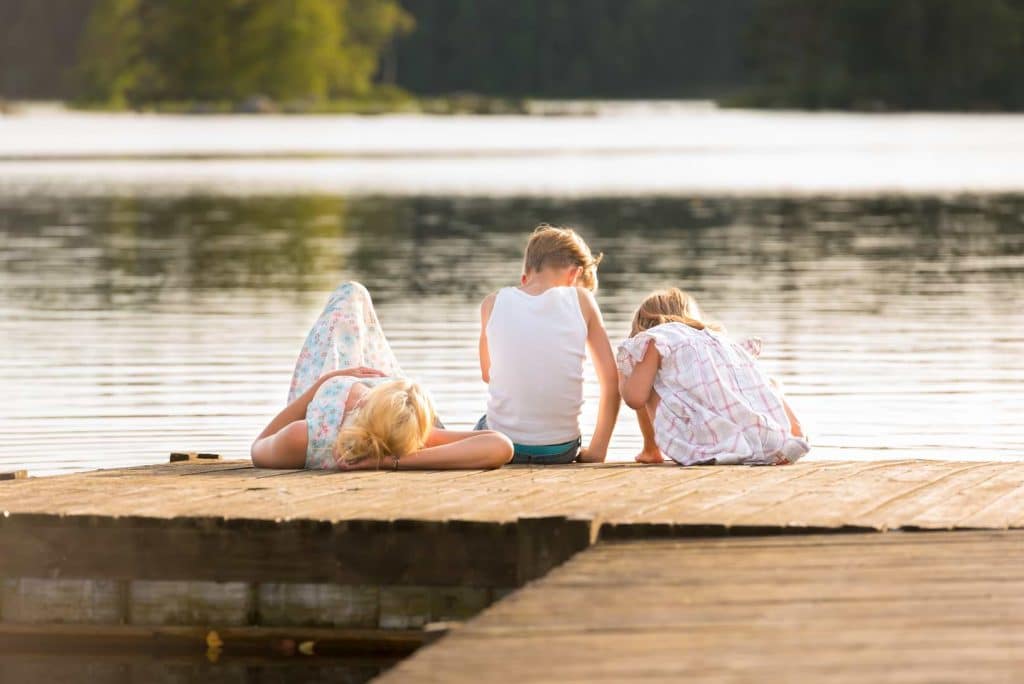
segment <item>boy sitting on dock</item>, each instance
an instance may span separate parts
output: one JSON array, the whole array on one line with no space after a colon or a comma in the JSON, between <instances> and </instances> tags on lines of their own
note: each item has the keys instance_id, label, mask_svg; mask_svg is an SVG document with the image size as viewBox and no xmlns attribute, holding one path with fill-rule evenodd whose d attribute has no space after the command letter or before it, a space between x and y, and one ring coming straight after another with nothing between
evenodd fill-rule
<instances>
[{"instance_id":1,"label":"boy sitting on dock","mask_svg":"<svg viewBox=\"0 0 1024 684\"><path fill-rule=\"evenodd\" d=\"M526 248L520 286L502 288L482 301L479 358L483 381L488 382L488 410L475 429L491 429L507 435L515 445L513 463L540 465L604 461L620 405L615 358L593 291L597 288L597 268L602 256L594 257L589 247L574 230L541 224L532 234ZM583 364L588 349L600 382L600 400L597 423L587 448L582 448L579 418L583 402Z\"/></svg>"}]
</instances>

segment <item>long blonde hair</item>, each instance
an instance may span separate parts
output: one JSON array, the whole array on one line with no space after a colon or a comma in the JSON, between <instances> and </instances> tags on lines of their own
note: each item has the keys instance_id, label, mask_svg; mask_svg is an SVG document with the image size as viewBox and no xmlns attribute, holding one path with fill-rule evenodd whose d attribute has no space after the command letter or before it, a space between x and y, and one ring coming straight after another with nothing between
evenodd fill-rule
<instances>
[{"instance_id":1,"label":"long blonde hair","mask_svg":"<svg viewBox=\"0 0 1024 684\"><path fill-rule=\"evenodd\" d=\"M581 286L594 292L597 288L597 267L603 258L603 254L594 257L588 245L576 231L570 228L557 227L542 222L531 235L526 248L524 258L524 273L540 271L544 266L567 267L579 267L583 270L578 279Z\"/></svg>"},{"instance_id":2,"label":"long blonde hair","mask_svg":"<svg viewBox=\"0 0 1024 684\"><path fill-rule=\"evenodd\" d=\"M716 331L725 330L719 323L705 320L694 297L675 287L654 292L645 298L636 311L633 318L630 335L632 337L643 331L668 322L679 322L699 330L707 328Z\"/></svg>"},{"instance_id":3,"label":"long blonde hair","mask_svg":"<svg viewBox=\"0 0 1024 684\"><path fill-rule=\"evenodd\" d=\"M398 459L423 447L435 422L436 414L431 398L419 384L406 379L399 379L377 386L368 392L352 424L340 430L334 451L337 460L352 464L368 459L376 460L379 468L385 457L391 457L397 465Z\"/></svg>"}]
</instances>

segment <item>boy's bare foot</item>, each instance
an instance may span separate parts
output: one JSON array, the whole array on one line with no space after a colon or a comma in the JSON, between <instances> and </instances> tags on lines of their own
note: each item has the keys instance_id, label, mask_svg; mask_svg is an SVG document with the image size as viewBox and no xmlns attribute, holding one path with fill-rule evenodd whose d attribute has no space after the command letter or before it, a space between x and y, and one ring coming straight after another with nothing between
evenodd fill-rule
<instances>
[{"instance_id":1,"label":"boy's bare foot","mask_svg":"<svg viewBox=\"0 0 1024 684\"><path fill-rule=\"evenodd\" d=\"M636 462L640 463L651 464L663 463L665 459L664 459L659 450L655 448L656 449L646 449L640 452L635 458Z\"/></svg>"}]
</instances>

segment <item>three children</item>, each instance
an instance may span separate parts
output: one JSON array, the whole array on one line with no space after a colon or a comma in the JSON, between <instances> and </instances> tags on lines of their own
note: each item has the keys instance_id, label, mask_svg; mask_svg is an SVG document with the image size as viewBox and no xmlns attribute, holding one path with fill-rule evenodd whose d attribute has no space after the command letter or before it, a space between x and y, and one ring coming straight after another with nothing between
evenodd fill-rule
<instances>
[{"instance_id":1,"label":"three children","mask_svg":"<svg viewBox=\"0 0 1024 684\"><path fill-rule=\"evenodd\" d=\"M681 464L784 464L794 462L810 449L800 425L775 383L762 373L754 360L760 345L747 348L728 339L720 327L704 320L694 299L675 288L647 296L635 313L629 339L621 345L616 361L594 294L600 259L572 229L540 225L528 240L519 286L502 288L482 301L479 357L482 379L488 383L487 411L472 433L440 429L429 395L417 383L405 378L382 331L367 290L356 282L341 283L311 330L296 365L288 403L253 442L250 456L257 467L336 469L461 469L496 468L508 462L544 465L605 460L621 400L636 411L645 443L637 461L658 464L666 456ZM595 431L584 448L579 422L583 399L583 367L588 351L601 384Z\"/></svg>"}]
</instances>

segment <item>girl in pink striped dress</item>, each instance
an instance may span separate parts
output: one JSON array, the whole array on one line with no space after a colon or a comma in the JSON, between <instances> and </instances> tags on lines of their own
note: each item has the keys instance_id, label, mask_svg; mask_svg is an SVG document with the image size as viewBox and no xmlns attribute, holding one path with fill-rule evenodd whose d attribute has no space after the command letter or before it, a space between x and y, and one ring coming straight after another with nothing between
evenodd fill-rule
<instances>
[{"instance_id":1,"label":"girl in pink striped dress","mask_svg":"<svg viewBox=\"0 0 1024 684\"><path fill-rule=\"evenodd\" d=\"M754 357L760 350L759 343L740 345L726 336L719 326L703 321L694 298L674 288L649 295L635 313L630 338L620 346L617 360L620 373L620 391L627 405L636 410L645 444L637 460L646 463L661 463L665 456L683 465L781 465L795 462L810 449L799 423L776 385L758 367Z\"/></svg>"}]
</instances>

